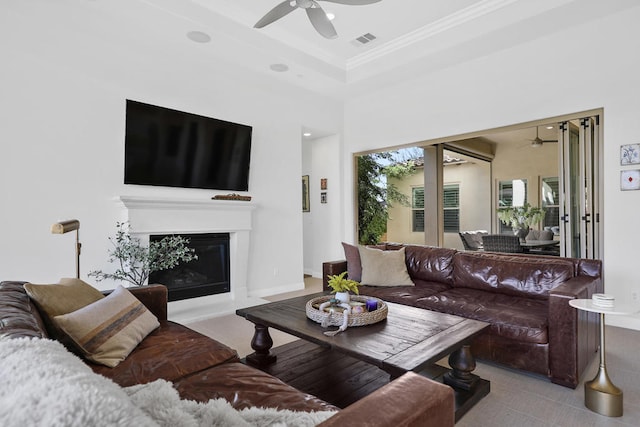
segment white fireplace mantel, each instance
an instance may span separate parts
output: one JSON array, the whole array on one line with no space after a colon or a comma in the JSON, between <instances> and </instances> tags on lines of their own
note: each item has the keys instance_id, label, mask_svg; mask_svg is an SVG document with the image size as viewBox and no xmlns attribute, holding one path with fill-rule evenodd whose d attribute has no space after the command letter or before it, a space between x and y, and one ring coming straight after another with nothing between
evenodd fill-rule
<instances>
[{"instance_id":1,"label":"white fireplace mantel","mask_svg":"<svg viewBox=\"0 0 640 427\"><path fill-rule=\"evenodd\" d=\"M218 315L227 314L242 306L252 305L263 301L251 302L248 296L247 285L247 268L249 261L250 234L252 227L252 214L256 207L255 203L246 201L167 198L132 196L119 196L116 201L123 207L125 216L132 230L132 234L140 239L144 243L148 243L149 235L160 234L230 233L230 273L231 289L229 293L173 302L169 303L169 316L171 320L184 323Z\"/></svg>"}]
</instances>

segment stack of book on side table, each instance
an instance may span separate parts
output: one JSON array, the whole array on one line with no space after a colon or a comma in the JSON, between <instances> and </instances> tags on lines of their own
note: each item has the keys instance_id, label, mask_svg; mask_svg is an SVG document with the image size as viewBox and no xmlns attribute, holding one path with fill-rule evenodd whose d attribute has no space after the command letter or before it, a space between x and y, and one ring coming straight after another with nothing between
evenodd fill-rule
<instances>
[{"instance_id":1,"label":"stack of book on side table","mask_svg":"<svg viewBox=\"0 0 640 427\"><path fill-rule=\"evenodd\" d=\"M614 306L615 298L611 295L600 293L594 293L592 297L592 301L594 305L601 307L612 307Z\"/></svg>"}]
</instances>

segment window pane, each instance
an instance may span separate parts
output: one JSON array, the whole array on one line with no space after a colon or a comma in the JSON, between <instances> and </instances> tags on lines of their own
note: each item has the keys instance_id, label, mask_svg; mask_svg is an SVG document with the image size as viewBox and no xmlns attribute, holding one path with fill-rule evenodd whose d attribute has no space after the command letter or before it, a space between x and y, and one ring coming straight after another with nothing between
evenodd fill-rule
<instances>
[{"instance_id":1,"label":"window pane","mask_svg":"<svg viewBox=\"0 0 640 427\"><path fill-rule=\"evenodd\" d=\"M443 202L444 208L443 212L444 228L444 232L459 232L459 184L451 184L443 186Z\"/></svg>"},{"instance_id":2,"label":"window pane","mask_svg":"<svg viewBox=\"0 0 640 427\"><path fill-rule=\"evenodd\" d=\"M559 207L546 207L546 212L544 220L544 226L547 227L552 227L559 226Z\"/></svg>"},{"instance_id":3,"label":"window pane","mask_svg":"<svg viewBox=\"0 0 640 427\"><path fill-rule=\"evenodd\" d=\"M543 178L542 181L541 198L542 202L542 206L545 207L550 205L555 206L559 205L559 182L557 177L550 178Z\"/></svg>"},{"instance_id":4,"label":"window pane","mask_svg":"<svg viewBox=\"0 0 640 427\"><path fill-rule=\"evenodd\" d=\"M412 213L413 220L412 221L412 230L415 232L424 232L424 210L413 210Z\"/></svg>"},{"instance_id":5,"label":"window pane","mask_svg":"<svg viewBox=\"0 0 640 427\"><path fill-rule=\"evenodd\" d=\"M444 208L459 208L459 187L456 183L456 185L450 185L444 186L443 200Z\"/></svg>"},{"instance_id":6,"label":"window pane","mask_svg":"<svg viewBox=\"0 0 640 427\"><path fill-rule=\"evenodd\" d=\"M518 180L504 181L500 181L498 191L498 208L502 207L523 206L527 199L527 181L522 179L516 179Z\"/></svg>"},{"instance_id":7,"label":"window pane","mask_svg":"<svg viewBox=\"0 0 640 427\"><path fill-rule=\"evenodd\" d=\"M459 209L444 209L444 232L459 232Z\"/></svg>"},{"instance_id":8,"label":"window pane","mask_svg":"<svg viewBox=\"0 0 640 427\"><path fill-rule=\"evenodd\" d=\"M412 204L413 208L423 209L424 207L424 188L422 187L417 187L412 189Z\"/></svg>"}]
</instances>

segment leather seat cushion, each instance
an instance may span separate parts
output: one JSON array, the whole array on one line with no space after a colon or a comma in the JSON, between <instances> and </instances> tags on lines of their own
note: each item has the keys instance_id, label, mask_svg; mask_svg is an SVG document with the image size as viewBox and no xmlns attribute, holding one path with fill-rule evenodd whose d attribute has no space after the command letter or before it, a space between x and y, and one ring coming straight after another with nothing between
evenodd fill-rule
<instances>
[{"instance_id":1,"label":"leather seat cushion","mask_svg":"<svg viewBox=\"0 0 640 427\"><path fill-rule=\"evenodd\" d=\"M445 290L450 289L450 287L443 283L423 281L424 280L413 279L415 286L375 287L377 286L360 286L359 291L360 295L377 297L385 301L408 305L413 305L415 300L429 296Z\"/></svg>"},{"instance_id":2,"label":"leather seat cushion","mask_svg":"<svg viewBox=\"0 0 640 427\"><path fill-rule=\"evenodd\" d=\"M236 351L224 345L184 326L171 322L163 322L160 327L147 336L127 357L124 361L112 368L87 362L94 371L111 379L122 387L150 382L160 378L170 381L183 377L226 362L239 360Z\"/></svg>"},{"instance_id":3,"label":"leather seat cushion","mask_svg":"<svg viewBox=\"0 0 640 427\"><path fill-rule=\"evenodd\" d=\"M302 392L283 382L277 378L247 365L238 362L236 363L225 363L176 381L174 385L182 398L204 402L210 399L223 398L230 402L234 408L241 410L250 407L265 407L298 411L325 411L338 410L338 408L314 396Z\"/></svg>"},{"instance_id":4,"label":"leather seat cushion","mask_svg":"<svg viewBox=\"0 0 640 427\"><path fill-rule=\"evenodd\" d=\"M488 333L518 341L536 343L548 343L548 301L520 297L466 288L455 288L417 300L415 305L419 307L492 323Z\"/></svg>"}]
</instances>

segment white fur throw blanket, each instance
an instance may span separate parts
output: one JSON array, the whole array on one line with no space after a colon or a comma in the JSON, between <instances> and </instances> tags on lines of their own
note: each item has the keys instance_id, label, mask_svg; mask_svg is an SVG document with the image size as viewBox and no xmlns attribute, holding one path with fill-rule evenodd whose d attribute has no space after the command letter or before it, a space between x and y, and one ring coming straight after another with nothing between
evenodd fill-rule
<instances>
[{"instance_id":1,"label":"white fur throw blanket","mask_svg":"<svg viewBox=\"0 0 640 427\"><path fill-rule=\"evenodd\" d=\"M336 413L328 411L307 413L284 410L253 408L237 411L225 399L218 399L203 403L181 399L170 382L159 380L147 384L122 388L109 379L95 373L77 357L66 350L62 344L53 340L21 338L0 341L0 425L5 427L44 426L50 427L121 426L165 426L169 427L186 426L230 426L299 427L314 426Z\"/></svg>"}]
</instances>

